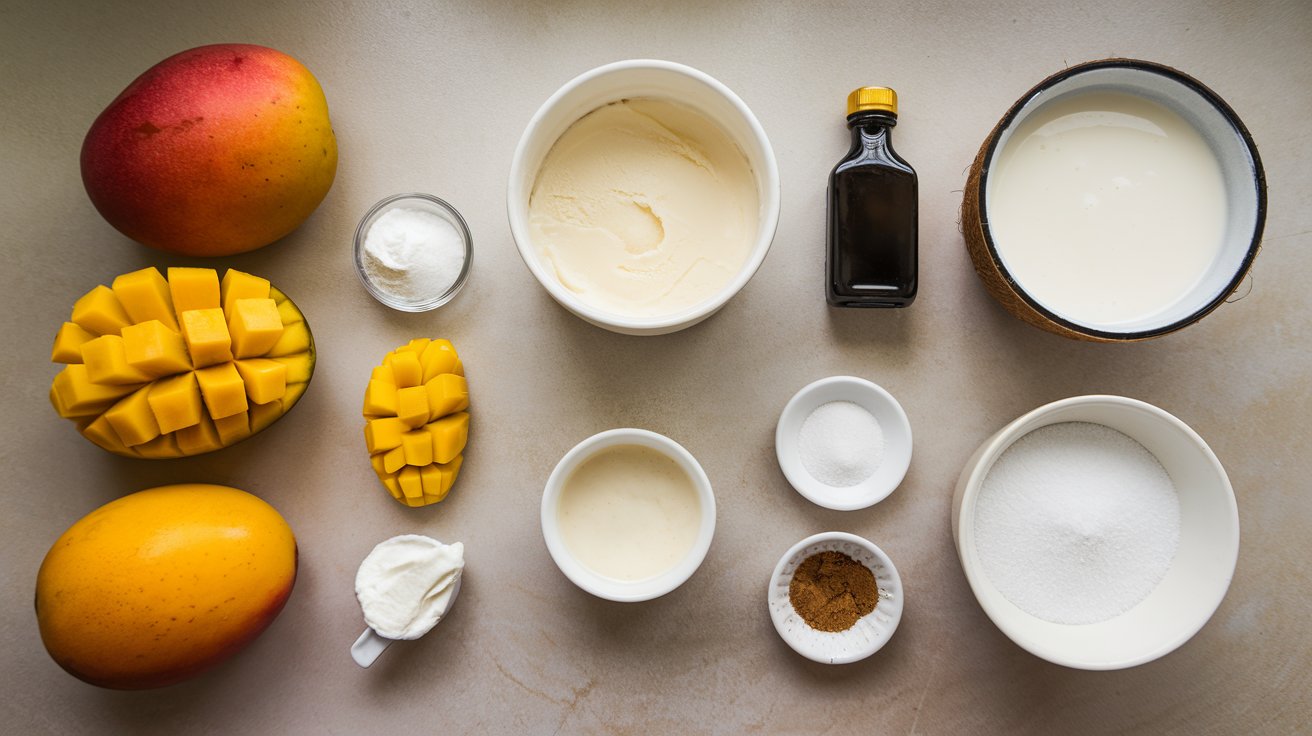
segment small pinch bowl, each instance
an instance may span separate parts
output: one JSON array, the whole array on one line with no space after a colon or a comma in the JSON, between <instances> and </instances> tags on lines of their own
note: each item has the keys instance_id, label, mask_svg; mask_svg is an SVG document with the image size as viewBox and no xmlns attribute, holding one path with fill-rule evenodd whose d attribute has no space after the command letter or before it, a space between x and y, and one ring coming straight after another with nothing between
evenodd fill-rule
<instances>
[{"instance_id":1,"label":"small pinch bowl","mask_svg":"<svg viewBox=\"0 0 1312 736\"><path fill-rule=\"evenodd\" d=\"M896 631L902 617L905 596L900 577L892 561L877 545L859 536L842 532L824 532L806 538L794 545L783 555L773 571L767 591L767 601L772 621L780 637L795 651L808 659L824 664L845 664L865 659L883 647ZM836 551L847 555L867 566L874 575L879 591L879 598L874 610L857 621L851 629L839 632L824 632L811 628L793 608L789 594L789 586L797 567L810 556L825 551Z\"/></svg>"},{"instance_id":2,"label":"small pinch bowl","mask_svg":"<svg viewBox=\"0 0 1312 736\"><path fill-rule=\"evenodd\" d=\"M384 198L372 206L361 219L354 236L353 259L356 273L361 283L372 297L382 304L398 311L409 312L424 312L436 309L450 302L464 287L468 279L472 265L473 251L473 239L466 222L457 210L447 202L437 197L422 193L401 193ZM443 292L412 301L408 301L388 293L369 279L364 266L364 241L371 226L387 211L403 207L415 209L430 213L442 218L452 225L460 236L464 250L464 258L461 270L453 284Z\"/></svg>"},{"instance_id":3,"label":"small pinch bowl","mask_svg":"<svg viewBox=\"0 0 1312 736\"><path fill-rule=\"evenodd\" d=\"M955 489L951 519L954 540L963 571L979 604L995 625L1018 645L1040 658L1068 667L1089 670L1112 670L1136 666L1160 658L1182 645L1204 626L1223 600L1233 576L1239 549L1239 524L1235 497L1225 470L1204 440L1181 420L1151 404L1121 396L1093 395L1063 399L1040 407L1012 421L980 445L964 467ZM1178 491L1181 516L1180 539L1175 558L1163 579L1144 600L1118 616L1095 624L1058 624L1035 617L1006 599L990 581L976 550L975 511L981 487L996 460L1021 437L1041 427L1064 422L1088 422L1112 428L1138 442L1159 460Z\"/></svg>"},{"instance_id":4,"label":"small pinch bowl","mask_svg":"<svg viewBox=\"0 0 1312 736\"><path fill-rule=\"evenodd\" d=\"M833 376L816 381L799 390L784 407L777 424L775 435L776 456L781 469L788 481L797 492L817 505L834 510L855 510L869 507L889 496L900 484L908 471L912 455L913 439L909 419L898 401L885 389L865 379L849 376ZM828 485L812 476L802 463L799 452L799 435L803 423L816 408L832 401L849 401L860 405L874 416L884 434L884 448L882 460L874 474L855 486L841 488Z\"/></svg>"}]
</instances>

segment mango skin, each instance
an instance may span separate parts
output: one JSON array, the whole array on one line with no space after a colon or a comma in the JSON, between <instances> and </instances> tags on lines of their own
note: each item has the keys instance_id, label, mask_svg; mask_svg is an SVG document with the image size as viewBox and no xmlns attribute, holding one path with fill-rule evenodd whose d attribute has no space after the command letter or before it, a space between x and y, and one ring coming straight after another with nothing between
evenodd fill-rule
<instances>
[{"instance_id":1,"label":"mango skin","mask_svg":"<svg viewBox=\"0 0 1312 736\"><path fill-rule=\"evenodd\" d=\"M69 528L54 544L39 570L36 589L36 612L42 640L52 658L69 673L93 685L115 689L145 689L173 684L200 674L236 654L268 627L285 605L297 576L297 547L292 531L279 513L259 498L231 487L200 484L182 484L154 488L131 494L98 508Z\"/></svg>"},{"instance_id":2,"label":"mango skin","mask_svg":"<svg viewBox=\"0 0 1312 736\"><path fill-rule=\"evenodd\" d=\"M257 249L288 235L316 209L332 186L337 166L337 147L324 94L314 75L294 58L273 49L254 45L228 44L198 47L167 58L138 77L98 116L87 134L81 152L81 173L88 196L102 216L124 235L153 248L191 256L224 256Z\"/></svg>"}]
</instances>

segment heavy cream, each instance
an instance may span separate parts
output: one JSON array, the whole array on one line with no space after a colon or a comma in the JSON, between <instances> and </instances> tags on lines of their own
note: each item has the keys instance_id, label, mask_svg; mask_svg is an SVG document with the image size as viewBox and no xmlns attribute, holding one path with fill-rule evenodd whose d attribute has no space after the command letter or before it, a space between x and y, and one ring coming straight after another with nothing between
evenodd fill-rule
<instances>
[{"instance_id":1,"label":"heavy cream","mask_svg":"<svg viewBox=\"0 0 1312 736\"><path fill-rule=\"evenodd\" d=\"M423 535L402 535L380 542L364 560L358 570L355 583L356 594L367 625L383 638L404 640L417 639L432 629L446 613L451 603L464 567L463 544L458 542L448 545Z\"/></svg>"},{"instance_id":2,"label":"heavy cream","mask_svg":"<svg viewBox=\"0 0 1312 736\"><path fill-rule=\"evenodd\" d=\"M1227 217L1226 193L1219 162L1197 130L1173 111L1146 98L1119 92L1089 91L1044 104L1022 122L995 158L988 174L987 215L996 248L1007 270L1027 293L1052 312L1079 323L1113 330L1171 310L1196 288L1220 253Z\"/></svg>"},{"instance_id":3,"label":"heavy cream","mask_svg":"<svg viewBox=\"0 0 1312 736\"><path fill-rule=\"evenodd\" d=\"M675 460L653 449L637 445L620 445L599 451L576 468L562 486L557 513L560 533L566 548L578 562L600 575L622 581L636 581L655 577L679 565L697 541L702 515L701 505L691 478Z\"/></svg>"},{"instance_id":4,"label":"heavy cream","mask_svg":"<svg viewBox=\"0 0 1312 736\"><path fill-rule=\"evenodd\" d=\"M541 165L529 201L529 227L533 243L560 283L586 304L610 313L634 317L666 316L692 307L715 295L736 276L748 258L757 235L759 200L753 172L744 154L718 125L690 108L666 100L641 98L610 103L577 120L555 143Z\"/></svg>"}]
</instances>

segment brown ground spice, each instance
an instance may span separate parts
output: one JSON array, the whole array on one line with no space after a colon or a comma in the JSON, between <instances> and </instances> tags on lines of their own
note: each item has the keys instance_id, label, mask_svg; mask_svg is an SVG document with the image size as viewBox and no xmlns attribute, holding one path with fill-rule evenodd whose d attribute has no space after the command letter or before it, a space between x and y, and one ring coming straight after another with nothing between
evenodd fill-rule
<instances>
[{"instance_id":1,"label":"brown ground spice","mask_svg":"<svg viewBox=\"0 0 1312 736\"><path fill-rule=\"evenodd\" d=\"M789 585L789 597L794 608L808 625L820 631L837 632L849 629L861 618L875 609L878 599L878 588L873 573L862 563L841 552L826 551L807 557L796 570Z\"/></svg>"}]
</instances>

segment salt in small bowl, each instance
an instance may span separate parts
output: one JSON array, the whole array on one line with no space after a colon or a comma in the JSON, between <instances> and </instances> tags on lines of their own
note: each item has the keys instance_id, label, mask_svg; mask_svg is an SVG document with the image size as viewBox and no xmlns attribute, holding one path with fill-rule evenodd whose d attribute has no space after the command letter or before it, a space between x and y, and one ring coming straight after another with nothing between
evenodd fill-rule
<instances>
[{"instance_id":1,"label":"salt in small bowl","mask_svg":"<svg viewBox=\"0 0 1312 736\"><path fill-rule=\"evenodd\" d=\"M850 376L835 376L816 381L799 390L786 405L777 423L775 438L776 455L782 472L796 491L817 505L836 510L855 510L869 507L890 495L903 480L909 468L913 446L910 422L903 408L887 390L867 380ZM884 435L884 448L881 462L873 474L857 485L846 487L831 486L814 477L802 463L799 448L799 436L803 422L820 406L834 401L848 401L860 405L876 419Z\"/></svg>"},{"instance_id":2,"label":"salt in small bowl","mask_svg":"<svg viewBox=\"0 0 1312 736\"><path fill-rule=\"evenodd\" d=\"M891 559L875 544L859 536L842 532L824 532L803 539L785 553L775 568L769 584L767 598L771 619L779 635L794 651L811 660L825 664L845 664L865 659L879 650L887 643L899 625L904 605L904 593L899 574ZM814 555L826 551L840 552L864 564L874 575L878 588L878 600L874 610L861 618L849 629L839 632L827 632L814 629L805 622L791 604L789 590L793 575L802 562Z\"/></svg>"}]
</instances>

